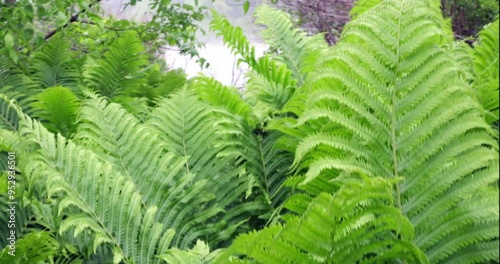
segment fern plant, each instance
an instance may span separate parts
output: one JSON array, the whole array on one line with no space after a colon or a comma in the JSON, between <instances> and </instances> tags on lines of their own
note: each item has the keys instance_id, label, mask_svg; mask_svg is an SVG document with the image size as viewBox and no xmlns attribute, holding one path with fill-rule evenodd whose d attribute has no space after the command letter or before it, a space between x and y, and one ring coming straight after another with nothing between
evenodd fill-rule
<instances>
[{"instance_id":1,"label":"fern plant","mask_svg":"<svg viewBox=\"0 0 500 264\"><path fill-rule=\"evenodd\" d=\"M347 25L336 47L326 47L320 36L309 37L293 28L289 16L266 6L258 7L256 23L266 26L263 35L271 50L259 59L239 28L233 27L216 12L211 26L251 69L245 93L202 75L189 81L178 71L164 72L157 66L148 66L147 58L134 33L126 32L103 54L84 55L76 62L74 53L68 49L57 51L57 39L33 55L37 63L26 72L0 60L0 94L0 127L0 151L17 150L22 206L19 211L19 247L27 251L16 258L0 256L0 262L22 262L27 259L52 263L452 263L476 263L495 262L498 258L498 174L499 170L498 133L490 124L498 121L498 98L492 95L498 75L497 21L485 28L473 49L453 40L448 21L442 18L437 0L361 0L353 10L353 20ZM5 197L0 194L0 204L5 204ZM33 249L37 242L43 251Z\"/></svg>"},{"instance_id":2,"label":"fern plant","mask_svg":"<svg viewBox=\"0 0 500 264\"><path fill-rule=\"evenodd\" d=\"M244 261L240 261L237 257L245 257L253 259L260 263L380 263L398 258L402 258L410 263L423 263L427 262L425 255L412 243L413 231L411 223L395 208L390 183L385 179L363 177L356 179L352 177L336 179L336 183L339 187L335 194L321 193L310 202L306 208L300 209L300 216L291 217L282 225L274 225L261 231L243 235L237 238L229 249L219 256L217 263L249 263ZM290 204L291 208L300 208Z\"/></svg>"},{"instance_id":3,"label":"fern plant","mask_svg":"<svg viewBox=\"0 0 500 264\"><path fill-rule=\"evenodd\" d=\"M357 255L345 256L342 250L314 253L315 241L301 240L303 230L314 229L316 225L324 224L325 234L315 233L310 237L334 237L326 245L341 247L335 243L336 233L343 229L330 220L347 209L342 207L330 212L328 219L311 222L302 219L303 229L287 228L288 224L295 227L296 217L308 218L308 208L314 208L316 201L324 197L323 192L339 195L343 193L334 183L341 179L366 175L371 178L380 176L388 180L400 178L390 192L394 200L385 204L400 213L399 228L408 219L415 231L415 237L401 236L393 230L394 237L368 234L360 240L356 240L357 228L347 228L345 242L355 248L372 239L378 241L373 243L390 243L391 239L409 242L408 246L425 255L409 261L413 263L428 262L434 263L483 262L498 259L498 189L487 186L498 179L498 145L491 129L481 116L481 106L475 99L475 95L449 50L443 47L444 39L449 39L449 31L444 30L445 22L435 1L389 0L361 2L368 8L356 8L357 16L346 26L338 45L316 60L314 68L305 81L304 93L298 92L283 109L299 116L297 120L286 118L275 126L297 140L294 165L299 175L289 179L285 184L304 191L292 196L285 206L300 216L285 216L288 221L283 227L273 226L246 237L238 238L221 262L238 262L238 256L264 263L290 263L299 259L301 263L345 263L352 256L354 261L376 262L388 255L380 251L382 247L376 247ZM401 261L412 255L399 252L388 259ZM338 197L347 204L358 199L359 193L354 196ZM384 222L383 217L375 214L370 225ZM370 215L370 206L363 212ZM294 256L292 261L283 252ZM322 208L329 208L325 200ZM348 217L345 221L357 221ZM283 244L279 251L277 244Z\"/></svg>"},{"instance_id":4,"label":"fern plant","mask_svg":"<svg viewBox=\"0 0 500 264\"><path fill-rule=\"evenodd\" d=\"M318 57L321 51L328 46L324 41L320 41L325 37L321 34L309 38L305 33L295 27L292 22L290 16L283 12L273 9L266 5L261 5L256 10L255 15L256 19L255 23L266 27L261 34L266 43L270 46L271 49L276 50L276 54L271 55L279 61L282 61L293 74L299 86L303 85L306 75L312 70L311 66Z\"/></svg>"},{"instance_id":5,"label":"fern plant","mask_svg":"<svg viewBox=\"0 0 500 264\"><path fill-rule=\"evenodd\" d=\"M59 85L75 89L79 81L79 72L73 60L73 55L70 49L70 44L65 40L61 36L57 35L48 42L39 52L35 53L33 60L33 64L30 70L32 73L32 80L42 88L46 88Z\"/></svg>"},{"instance_id":6,"label":"fern plant","mask_svg":"<svg viewBox=\"0 0 500 264\"><path fill-rule=\"evenodd\" d=\"M55 133L60 132L64 137L71 138L76 128L76 117L79 106L79 99L73 94L69 88L59 86L55 87L47 88L36 96L36 101L31 105L34 109L33 116L45 121L45 125L51 132Z\"/></svg>"},{"instance_id":7,"label":"fern plant","mask_svg":"<svg viewBox=\"0 0 500 264\"><path fill-rule=\"evenodd\" d=\"M97 64L89 74L89 78L85 81L88 86L98 91L102 95L111 98L117 96L130 94L140 87L144 82L143 74L144 68L148 62L146 55L144 53L144 49L136 32L124 32L112 45L101 60Z\"/></svg>"},{"instance_id":8,"label":"fern plant","mask_svg":"<svg viewBox=\"0 0 500 264\"><path fill-rule=\"evenodd\" d=\"M487 119L488 123L495 123L498 127L499 113L499 98L498 94L499 84L499 43L498 39L499 29L499 18L497 17L495 21L485 26L483 30L479 32L479 37L475 45L473 54L475 79L474 83L474 87L477 93L480 102L486 111Z\"/></svg>"},{"instance_id":9,"label":"fern plant","mask_svg":"<svg viewBox=\"0 0 500 264\"><path fill-rule=\"evenodd\" d=\"M290 98L297 86L297 81L293 76L292 71L285 65L277 61L266 55L260 58L256 58L255 53L255 49L248 41L244 35L241 28L232 26L224 17L213 11L213 19L210 26L211 30L217 32L218 35L223 37L223 41L228 45L233 52L241 57L239 62L245 62L254 71L255 77L250 78L249 83L258 82L254 85L250 85L248 94L250 98L254 98L252 104L263 103L264 107L269 109L269 113L280 109Z\"/></svg>"},{"instance_id":10,"label":"fern plant","mask_svg":"<svg viewBox=\"0 0 500 264\"><path fill-rule=\"evenodd\" d=\"M194 179L205 183L203 189L207 191L207 203L199 208L207 206L206 210L213 211L213 216L207 213L203 214L204 218L191 217L183 222L194 229L189 232L200 235L206 233L208 242L214 246L228 238L238 229L245 230L249 227L244 227L245 219L254 215L261 211L265 206L260 199L248 199L248 190L254 188L253 183L244 167L239 164L234 156L225 156L220 154L224 151L224 146L216 144L227 139L218 132L219 128L217 119L223 117L219 112L200 100L192 90L185 88L170 96L161 100L146 125L158 133L159 137L166 143L168 150L182 157L188 158L185 167L185 172L194 174ZM228 229L216 236L208 235L213 232L218 232L222 226ZM183 214L196 209L187 210L182 209ZM194 239L195 235L189 238Z\"/></svg>"},{"instance_id":11,"label":"fern plant","mask_svg":"<svg viewBox=\"0 0 500 264\"><path fill-rule=\"evenodd\" d=\"M236 88L225 86L213 79L205 77L199 77L194 81L193 86L200 98L215 108L218 113L217 128L216 132L220 137L215 144L221 148L218 156L232 158L245 169L254 185L246 191L246 197L262 197L266 204L266 210L254 221L253 228L261 227L267 222L275 220L273 212L280 207L287 195L286 190L282 190L280 186L286 178L294 155L277 147L278 142L284 135L277 131L269 131L263 122L258 116L259 109L244 100Z\"/></svg>"},{"instance_id":12,"label":"fern plant","mask_svg":"<svg viewBox=\"0 0 500 264\"><path fill-rule=\"evenodd\" d=\"M138 191L142 191L139 178L131 178L119 167L108 161L105 157L65 139L60 135L55 136L49 132L38 122L19 112L22 125L19 130L19 136L25 139L25 147L29 149L34 147L37 151L25 153L31 162L25 164L21 169L26 175L28 181L40 180L46 184L47 196L59 199L56 212L64 217L59 232L64 233L70 229L76 236L84 234L92 237L92 251L96 252L103 244L109 245L113 253L113 262L118 263L156 263L160 260L154 256L166 250L174 237L175 231L164 227L157 219L157 211L164 203L159 206L145 204L141 195ZM154 198L160 183L144 186ZM175 172L175 168L168 164L173 158L162 155L164 164ZM187 176L178 183L182 188L191 177ZM153 180L147 177L142 180Z\"/></svg>"}]
</instances>

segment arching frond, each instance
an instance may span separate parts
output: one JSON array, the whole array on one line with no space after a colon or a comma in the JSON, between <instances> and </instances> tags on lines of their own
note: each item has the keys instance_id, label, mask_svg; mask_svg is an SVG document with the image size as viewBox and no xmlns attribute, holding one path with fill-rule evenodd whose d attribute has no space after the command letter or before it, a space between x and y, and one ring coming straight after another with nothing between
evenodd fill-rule
<instances>
[{"instance_id":1,"label":"arching frond","mask_svg":"<svg viewBox=\"0 0 500 264\"><path fill-rule=\"evenodd\" d=\"M195 233L202 234L212 238L204 240L214 245L231 236L239 226L243 224L248 217L256 214L265 207L261 201L247 201L245 197L247 190L253 188L253 182L243 167L238 165L234 156L221 156L222 147L215 144L222 139L218 131L219 119L222 115L214 108L199 100L193 91L185 88L168 97L160 100L146 125L158 133L160 138L165 142L168 150L180 156L188 158L185 167L186 172L195 174L194 179L205 183L203 190L207 192L207 210L212 204L212 210L224 210L225 214L215 217L208 222L215 227L223 226L227 228L225 232L218 234L211 233L212 226L207 226L201 223L210 217L207 213L205 218L193 217L186 226L191 226L190 235L185 235L191 239L196 239Z\"/></svg>"},{"instance_id":2,"label":"arching frond","mask_svg":"<svg viewBox=\"0 0 500 264\"><path fill-rule=\"evenodd\" d=\"M448 48L450 54L455 61L463 72L464 78L470 82L473 82L475 78L474 73L473 64L474 66L473 59L473 49L469 45L469 44L464 41L454 41L450 43L452 44L445 45L444 48Z\"/></svg>"},{"instance_id":3,"label":"arching frond","mask_svg":"<svg viewBox=\"0 0 500 264\"><path fill-rule=\"evenodd\" d=\"M129 178L124 176L110 163L102 159L91 151L81 147L59 135L55 136L46 130L41 124L23 114L20 129L20 134L31 147L35 147L36 151L25 153L32 160L21 168L28 179L35 177L42 178L46 184L49 198L59 194L63 194L58 207L58 214L65 216L59 232L64 233L70 230L77 236L83 232L91 231L93 235L93 247L94 253L101 244L110 244L113 249L114 260L118 262L122 261L126 263L159 263L155 255L165 251L168 247L175 231L169 230L164 230L163 225L154 221L157 207L145 207L141 204L142 198L137 191L136 186Z\"/></svg>"},{"instance_id":4,"label":"arching frond","mask_svg":"<svg viewBox=\"0 0 500 264\"><path fill-rule=\"evenodd\" d=\"M273 113L278 112L290 99L296 89L290 89L280 83L271 82L265 77L260 74L254 72L250 72L246 75L249 77L246 88L247 90L246 94L248 102L253 105L253 108L256 109L256 114L261 120Z\"/></svg>"},{"instance_id":5,"label":"arching frond","mask_svg":"<svg viewBox=\"0 0 500 264\"><path fill-rule=\"evenodd\" d=\"M255 23L264 25L267 28L261 33L267 44L278 51L277 59L282 60L285 65L290 69L294 77L298 82L298 86L301 86L304 82L305 75L309 72L310 68L308 63L315 61L319 54L321 49L327 47L327 43L313 37L309 37L303 32L295 27L291 21L290 16L284 12L270 7L266 5L262 5L257 8L255 15L256 19Z\"/></svg>"},{"instance_id":6,"label":"arching frond","mask_svg":"<svg viewBox=\"0 0 500 264\"><path fill-rule=\"evenodd\" d=\"M232 116L227 116L221 120L221 128L219 133L223 136L218 145L223 146L223 150L219 155L238 158L242 160L247 172L255 179L257 185L272 209L281 205L286 197L285 192L280 189L287 176L293 157L292 153L284 151L277 147L278 142L282 137L282 133L275 131L264 131L260 134L257 134L255 129L244 122L238 122L238 119Z\"/></svg>"},{"instance_id":7,"label":"arching frond","mask_svg":"<svg viewBox=\"0 0 500 264\"><path fill-rule=\"evenodd\" d=\"M427 257L412 243L413 231L411 223L393 205L393 197L391 191L391 185L385 180L378 178L365 178L359 179L349 178L337 182L341 187L334 195L325 193L318 195L307 207L302 215L291 218L283 225L276 225L238 237L230 248L221 255L216 263L250 263L239 261L239 257L262 263L381 263L403 258L410 263L428 263Z\"/></svg>"},{"instance_id":8,"label":"arching frond","mask_svg":"<svg viewBox=\"0 0 500 264\"><path fill-rule=\"evenodd\" d=\"M197 236L189 237L193 232L193 225L214 217L221 212L222 208L217 206L207 207L206 204L211 202L214 198L211 190L205 188L207 181L184 169L188 165L186 158L176 158L178 156L166 150L170 147L158 135L143 125L119 105L114 103L108 104L103 98L96 98L84 102L78 118L82 122L74 139L91 149L101 157L114 165L116 169L132 181L142 196L142 203L147 206L155 206L159 210L154 220L177 230L173 243L181 247L185 247L196 241Z\"/></svg>"},{"instance_id":9,"label":"arching frond","mask_svg":"<svg viewBox=\"0 0 500 264\"><path fill-rule=\"evenodd\" d=\"M12 105L16 104L16 101L7 97L6 95L2 94L0 94L0 128L3 129L7 129L12 131L16 131L18 127L19 118L16 110Z\"/></svg>"},{"instance_id":10,"label":"arching frond","mask_svg":"<svg viewBox=\"0 0 500 264\"><path fill-rule=\"evenodd\" d=\"M18 106L22 108L26 113L31 114L31 104L34 100L34 96L40 91L40 87L36 84L26 75L20 70L16 67L12 65L6 60L0 57L0 94L4 94L6 96L11 100L15 100ZM10 115L5 112L0 114L0 115L5 117ZM0 120L0 127L2 127L2 123L6 125L5 120Z\"/></svg>"},{"instance_id":11,"label":"arching frond","mask_svg":"<svg viewBox=\"0 0 500 264\"><path fill-rule=\"evenodd\" d=\"M271 102L265 101L264 103L277 110L280 110L284 103L289 100L291 96L294 92L297 86L297 79L295 79L291 70L284 64L271 59L267 54L256 60L254 49L243 34L241 28L232 26L224 17L214 12L213 19L210 26L212 31L216 31L218 35L222 37L225 44L229 46L234 53L238 54L242 57L242 61L249 65L256 75L257 81L263 87L256 86L253 93L256 100L263 98L272 98Z\"/></svg>"},{"instance_id":12,"label":"arching frond","mask_svg":"<svg viewBox=\"0 0 500 264\"><path fill-rule=\"evenodd\" d=\"M58 86L62 86L74 89L78 85L79 75L76 65L73 64L70 48L70 43L62 38L58 34L56 36L50 39L42 49L35 54L31 67L32 77L33 81L43 88Z\"/></svg>"},{"instance_id":13,"label":"arching frond","mask_svg":"<svg viewBox=\"0 0 500 264\"><path fill-rule=\"evenodd\" d=\"M48 129L50 131L54 133L60 133L69 139L74 132L76 127L76 116L79 106L80 106L78 98L72 93L70 89L60 86L48 88L44 90L36 96L36 100L32 105L34 109L33 117L42 118L44 124Z\"/></svg>"},{"instance_id":14,"label":"arching frond","mask_svg":"<svg viewBox=\"0 0 500 264\"><path fill-rule=\"evenodd\" d=\"M148 63L147 57L144 53L144 48L136 32L125 32L112 44L109 50L104 54L104 58L98 61L96 67L91 68L92 70L85 75L88 76L87 85L97 91L102 95L111 98L122 95L132 93L142 85L145 81L143 74L143 69Z\"/></svg>"},{"instance_id":15,"label":"arching frond","mask_svg":"<svg viewBox=\"0 0 500 264\"><path fill-rule=\"evenodd\" d=\"M224 86L223 84L212 78L204 77L203 76L195 79L192 85L200 99L215 107L219 107L235 115L240 116L249 124L256 125L257 121L249 104L244 100L239 92L236 88Z\"/></svg>"},{"instance_id":16,"label":"arching frond","mask_svg":"<svg viewBox=\"0 0 500 264\"><path fill-rule=\"evenodd\" d=\"M469 252L470 259L492 260L492 252L480 246L489 247L489 241L498 239L498 201L485 200L486 214L469 214L459 222L450 218L441 225L435 225L437 218L459 211L468 212L464 202L481 188L498 180L498 146L488 125L482 119L480 109L470 87L465 81L464 72L455 61L449 49L439 47L448 33L443 31L443 20L435 2L404 0L387 0L364 12L346 26L338 46L326 55L319 59L310 80L311 92L298 123L303 126L316 128L304 138L297 148L295 161L299 168L308 167L301 184L315 184L323 179L331 179L344 174L358 173L389 178L404 178L393 190L395 201L394 206L410 219L416 231L415 244L426 253L432 263L446 262L462 250L476 248L476 252Z\"/></svg>"},{"instance_id":17,"label":"arching frond","mask_svg":"<svg viewBox=\"0 0 500 264\"><path fill-rule=\"evenodd\" d=\"M215 145L220 148L218 155L220 157L226 157L235 159L240 166L245 168L246 173L250 175L250 180L254 182L258 190L247 189L246 198L254 194L264 196L269 205L268 212L265 212L266 216L259 217L264 220L269 219L269 210L273 210L283 202L284 198L284 193L279 188L286 177L287 172L293 158L292 154L276 148L277 141L282 137L281 133L275 131L271 132L263 131L258 125L255 117L251 111L250 106L244 102L235 89L233 90L213 80L204 78L199 78L195 85L196 91L200 94L203 99L219 109L217 116L217 129L218 139Z\"/></svg>"},{"instance_id":18,"label":"arching frond","mask_svg":"<svg viewBox=\"0 0 500 264\"><path fill-rule=\"evenodd\" d=\"M59 247L58 241L53 238L49 232L41 231L32 232L21 238L16 239L15 248L9 255L9 247L5 247L0 253L0 262L4 263L21 264L25 263L28 261L36 263L43 262L48 262L49 258L57 254Z\"/></svg>"},{"instance_id":19,"label":"arching frond","mask_svg":"<svg viewBox=\"0 0 500 264\"><path fill-rule=\"evenodd\" d=\"M213 10L212 15L212 20L210 24L210 29L218 35L216 36L222 37L225 44L230 48L232 53L240 55L243 62L247 63L250 67L254 67L257 63L255 52L255 48L249 42L240 27L235 27L230 24L224 16L220 14Z\"/></svg>"},{"instance_id":20,"label":"arching frond","mask_svg":"<svg viewBox=\"0 0 500 264\"><path fill-rule=\"evenodd\" d=\"M499 117L499 97L498 93L499 89L499 26L499 20L498 17L495 21L485 26L483 30L479 32L479 36L477 41L474 45L474 68L476 79L473 86L474 86L480 102L486 111L486 118L489 123L498 123Z\"/></svg>"}]
</instances>

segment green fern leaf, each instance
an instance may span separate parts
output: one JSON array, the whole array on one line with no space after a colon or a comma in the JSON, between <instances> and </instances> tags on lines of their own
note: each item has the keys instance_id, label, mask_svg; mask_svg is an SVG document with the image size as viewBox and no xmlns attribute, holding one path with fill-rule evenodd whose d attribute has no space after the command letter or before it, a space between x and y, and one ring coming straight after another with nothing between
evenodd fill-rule
<instances>
[{"instance_id":1,"label":"green fern leaf","mask_svg":"<svg viewBox=\"0 0 500 264\"><path fill-rule=\"evenodd\" d=\"M277 58L283 61L284 63L293 73L294 78L298 81L298 86L301 86L304 82L305 75L309 72L310 68L307 62L312 62L316 60L321 50L327 47L327 43L318 39L313 37L309 37L303 32L295 28L289 16L285 12L276 10L265 5L261 5L256 10L255 15L256 19L255 23L264 25L268 28L263 30L261 34L268 44L273 48L279 51Z\"/></svg>"},{"instance_id":2,"label":"green fern leaf","mask_svg":"<svg viewBox=\"0 0 500 264\"><path fill-rule=\"evenodd\" d=\"M232 26L224 17L214 12L212 21L210 27L212 31L216 31L218 36L222 36L224 43L229 46L232 52L238 54L242 57L242 61L249 65L251 69L256 72L258 85L254 85L253 92L251 93L256 100L255 105L259 101L264 98L264 103L273 109L280 110L285 102L289 100L291 96L294 92L297 86L297 81L294 77L292 72L287 66L272 59L267 55L260 58L256 59L254 46L253 48L244 35L241 28Z\"/></svg>"},{"instance_id":3,"label":"green fern leaf","mask_svg":"<svg viewBox=\"0 0 500 264\"><path fill-rule=\"evenodd\" d=\"M174 241L175 245L189 245L194 240L188 241L185 237L188 230L182 230L189 222L189 218L197 216L202 217L197 221L205 220L216 215L222 210L218 207L203 208L203 205L213 199L210 194L204 191L205 181L193 181L195 175L183 171L187 160L167 152L167 146L157 135L142 124L119 105L114 103L109 104L103 99L92 96L93 100L84 101L79 117L82 122L74 139L90 149L104 159L115 165L116 169L135 183L137 189L142 195L142 203L146 206L156 206L158 210L155 220L178 230Z\"/></svg>"},{"instance_id":4,"label":"green fern leaf","mask_svg":"<svg viewBox=\"0 0 500 264\"><path fill-rule=\"evenodd\" d=\"M474 86L480 102L487 112L486 117L487 121L491 124L496 122L498 126L499 114L499 97L498 93L499 85L499 32L499 20L498 18L493 22L485 27L479 34L478 40L474 45L474 70L476 77Z\"/></svg>"},{"instance_id":5,"label":"green fern leaf","mask_svg":"<svg viewBox=\"0 0 500 264\"><path fill-rule=\"evenodd\" d=\"M58 86L64 86L73 89L77 86L79 78L79 74L77 69L72 60L72 55L70 51L70 43L58 35L57 35L51 39L40 51L35 54L31 69L33 81L43 88Z\"/></svg>"},{"instance_id":6,"label":"green fern leaf","mask_svg":"<svg viewBox=\"0 0 500 264\"><path fill-rule=\"evenodd\" d=\"M197 77L192 85L201 99L215 107L219 107L235 115L240 116L247 122L252 125L256 125L257 121L248 102L245 102L238 90L233 87L227 87L213 78L203 77Z\"/></svg>"},{"instance_id":7,"label":"green fern leaf","mask_svg":"<svg viewBox=\"0 0 500 264\"><path fill-rule=\"evenodd\" d=\"M35 232L32 232L25 236L16 240L16 248L14 252L14 256L9 254L9 248L7 247L0 251L0 262L4 263L21 264L26 263L26 261L33 262L33 263L46 262L53 256L56 255L59 247L58 241L53 238L49 232L43 231L39 231Z\"/></svg>"},{"instance_id":8,"label":"green fern leaf","mask_svg":"<svg viewBox=\"0 0 500 264\"><path fill-rule=\"evenodd\" d=\"M244 257L260 263L354 263L365 262L380 263L384 261L390 261L402 257L411 263L428 263L427 257L411 242L413 231L411 223L393 205L391 187L388 182L379 178L363 179L347 178L338 182L341 186L338 192L333 195L325 193L318 195L307 207L302 216L289 219L283 226L275 225L262 230L238 237L230 248L221 254L215 263L240 263L237 256Z\"/></svg>"},{"instance_id":9,"label":"green fern leaf","mask_svg":"<svg viewBox=\"0 0 500 264\"><path fill-rule=\"evenodd\" d=\"M498 146L488 125L482 119L479 105L470 87L465 81L464 71L454 59L453 49L439 47L449 35L443 28L443 19L435 2L403 0L390 0L381 2L361 14L346 26L338 46L317 61L315 70L308 81L311 91L297 125L309 127L307 134L297 148L295 164L299 170L307 168L302 184L309 185L344 175L363 173L372 177L405 178L393 190L395 205L409 219L416 229L415 244L426 253L432 263L446 262L464 249L476 248L498 238L498 209L498 201L488 200L485 206L487 214L468 214L462 222L448 217L441 225L435 225L436 219L456 211L469 210L463 207L464 200L484 186L496 182L498 178ZM470 254L470 259L481 259L485 261L493 259L490 251L478 248L477 252Z\"/></svg>"},{"instance_id":10,"label":"green fern leaf","mask_svg":"<svg viewBox=\"0 0 500 264\"><path fill-rule=\"evenodd\" d=\"M145 81L143 72L148 62L146 55L144 53L144 48L137 33L132 32L126 32L113 43L110 49L91 71L86 75L89 77L86 81L89 87L94 89L104 96L111 98L122 95L127 95L137 90Z\"/></svg>"},{"instance_id":11,"label":"green fern leaf","mask_svg":"<svg viewBox=\"0 0 500 264\"><path fill-rule=\"evenodd\" d=\"M31 114L32 112L31 105L37 93L40 92L40 87L35 83L31 79L15 66L10 64L7 60L0 56L0 94L3 94L12 100L15 100L17 105L23 109L26 113ZM0 116L0 127L7 126L11 129L16 128L16 120L12 119L12 112L10 115L7 111L8 106L3 104L1 113Z\"/></svg>"},{"instance_id":12,"label":"green fern leaf","mask_svg":"<svg viewBox=\"0 0 500 264\"><path fill-rule=\"evenodd\" d=\"M65 137L70 138L76 129L76 117L80 104L78 98L72 93L70 89L59 86L55 87L47 88L36 96L36 101L31 105L34 109L33 116L40 118L44 121L44 125L48 128L48 130L54 133L60 133Z\"/></svg>"},{"instance_id":13,"label":"green fern leaf","mask_svg":"<svg viewBox=\"0 0 500 264\"><path fill-rule=\"evenodd\" d=\"M246 201L245 196L247 189L253 187L251 178L232 155L223 155L224 147L216 144L226 139L219 126L226 120L223 110L211 107L199 99L192 90L185 88L168 97L160 100L146 125L158 133L159 137L163 140L170 151L188 159L185 165L185 171L195 174L195 180L206 182L203 188L210 197L210 203L215 203L219 207L212 207L211 211L219 208L225 210L225 214L215 218L220 220L206 227L200 224L207 219L199 218L205 214L191 216L192 222L186 223L186 228L191 226L189 240L194 242L197 237L193 234L210 234L211 239L206 239L212 245L219 243L230 237L243 222L251 216L266 207L261 201ZM228 230L218 235L211 233L227 225ZM189 244L183 243L181 248L186 248ZM193 194L201 197L203 194ZM208 219L209 215L205 215Z\"/></svg>"}]
</instances>

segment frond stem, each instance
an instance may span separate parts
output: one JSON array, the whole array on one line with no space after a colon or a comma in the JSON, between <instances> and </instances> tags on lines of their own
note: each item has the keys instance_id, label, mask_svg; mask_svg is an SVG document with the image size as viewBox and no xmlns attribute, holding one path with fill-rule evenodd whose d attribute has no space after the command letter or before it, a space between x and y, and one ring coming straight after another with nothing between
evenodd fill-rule
<instances>
[{"instance_id":1,"label":"frond stem","mask_svg":"<svg viewBox=\"0 0 500 264\"><path fill-rule=\"evenodd\" d=\"M187 154L186 144L185 133L184 134L185 128L185 116L183 113L182 118L182 126L183 130L182 137L183 153L185 157L189 156ZM189 160L187 160L186 163L186 168L188 173L190 173L189 164Z\"/></svg>"},{"instance_id":2,"label":"frond stem","mask_svg":"<svg viewBox=\"0 0 500 264\"><path fill-rule=\"evenodd\" d=\"M391 108L391 136L393 167L393 175L397 179L399 175L398 170L397 145L396 144L396 125L397 119L396 114L397 88L399 71L400 59L400 43L401 23L403 7L403 3L401 3L399 12L398 23L397 35L396 42L397 40L396 51L396 63L395 68L396 76L396 80L393 85L392 89ZM399 183L395 183L396 197L398 209L402 212L401 193ZM400 222L398 225L398 229L401 224ZM397 229L398 233L401 231ZM405 263L405 261L402 262Z\"/></svg>"},{"instance_id":3,"label":"frond stem","mask_svg":"<svg viewBox=\"0 0 500 264\"><path fill-rule=\"evenodd\" d=\"M263 154L262 143L263 145L262 139L257 138L258 142L259 148L260 159L263 171L264 181L266 193L266 198L269 194L269 188L267 176L266 170L266 166Z\"/></svg>"}]
</instances>

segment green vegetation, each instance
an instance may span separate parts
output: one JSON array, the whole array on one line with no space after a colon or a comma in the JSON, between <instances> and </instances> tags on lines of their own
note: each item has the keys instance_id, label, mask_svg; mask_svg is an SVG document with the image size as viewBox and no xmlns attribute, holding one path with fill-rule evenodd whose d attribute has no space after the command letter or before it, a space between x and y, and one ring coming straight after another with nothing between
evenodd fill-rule
<instances>
[{"instance_id":1,"label":"green vegetation","mask_svg":"<svg viewBox=\"0 0 500 264\"><path fill-rule=\"evenodd\" d=\"M499 263L499 170L498 91L499 61L498 18L484 27L473 46L455 39L449 22L443 17L438 0L360 0L351 11L352 20L345 26L337 45L328 46L322 35L310 36L294 27L289 15L264 5L255 12L256 23L264 26L263 37L271 49L260 59L240 28L233 27L224 17L214 11L211 27L250 70L244 92L202 75L189 79L179 70L168 70L153 58L143 38L133 26L104 42L89 45L85 52L67 40L73 30L62 30L36 48L18 55L20 44L4 46L0 62L0 171L0 207L10 209L15 200L15 213L0 214L0 234L16 233L15 249L7 236L0 237L0 263L422 263ZM6 44L10 31L1 29ZM15 226L8 225L14 215Z\"/></svg>"},{"instance_id":2,"label":"green vegetation","mask_svg":"<svg viewBox=\"0 0 500 264\"><path fill-rule=\"evenodd\" d=\"M6 0L0 2L0 52L24 70L31 64L30 56L44 46L47 41L57 35L62 35L64 42L70 43L72 50L77 50L81 53L93 55L100 55L102 51L110 46L124 31L135 31L144 45L150 60L157 61L154 56L162 54L164 45L177 46L182 53L190 55L198 60L201 65L205 65L205 61L199 57L197 49L201 44L196 41L195 35L198 30L197 23L203 19L205 7L201 6L175 3L170 0L153 0L149 1L152 16L144 21L132 21L110 17L104 17L100 5L101 0L59 0L55 1L43 0ZM129 0L126 5L136 5L138 0Z\"/></svg>"}]
</instances>

